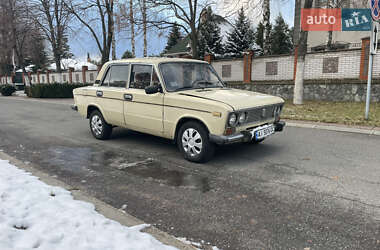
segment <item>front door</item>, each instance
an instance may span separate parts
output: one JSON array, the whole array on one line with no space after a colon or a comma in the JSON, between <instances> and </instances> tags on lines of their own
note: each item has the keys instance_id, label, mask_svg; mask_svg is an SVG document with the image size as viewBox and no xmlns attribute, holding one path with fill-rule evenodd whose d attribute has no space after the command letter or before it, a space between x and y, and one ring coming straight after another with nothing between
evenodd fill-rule
<instances>
[{"instance_id":1,"label":"front door","mask_svg":"<svg viewBox=\"0 0 380 250\"><path fill-rule=\"evenodd\" d=\"M163 104L164 94L162 93L151 94L149 95L145 93L145 87L156 84L159 84L159 80L153 66L152 65L138 64L131 64L131 71L129 87L124 95L124 112L125 122L128 128L135 130L160 136L163 132Z\"/></svg>"},{"instance_id":2,"label":"front door","mask_svg":"<svg viewBox=\"0 0 380 250\"><path fill-rule=\"evenodd\" d=\"M100 86L96 90L97 102L103 111L103 115L107 123L118 126L125 126L124 115L124 95L126 91L127 81L128 83L129 70L130 64L116 64L114 65L110 65L107 71L106 75L102 81Z\"/></svg>"}]
</instances>

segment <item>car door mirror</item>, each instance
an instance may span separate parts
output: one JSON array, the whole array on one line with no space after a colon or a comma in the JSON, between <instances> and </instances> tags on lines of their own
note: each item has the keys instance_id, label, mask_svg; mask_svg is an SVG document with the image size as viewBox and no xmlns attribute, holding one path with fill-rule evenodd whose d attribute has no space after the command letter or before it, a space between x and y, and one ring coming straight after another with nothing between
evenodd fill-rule
<instances>
[{"instance_id":1,"label":"car door mirror","mask_svg":"<svg viewBox=\"0 0 380 250\"><path fill-rule=\"evenodd\" d=\"M162 88L161 85L155 85L151 86L147 86L145 89L145 93L148 94L154 94L160 92L162 92Z\"/></svg>"}]
</instances>

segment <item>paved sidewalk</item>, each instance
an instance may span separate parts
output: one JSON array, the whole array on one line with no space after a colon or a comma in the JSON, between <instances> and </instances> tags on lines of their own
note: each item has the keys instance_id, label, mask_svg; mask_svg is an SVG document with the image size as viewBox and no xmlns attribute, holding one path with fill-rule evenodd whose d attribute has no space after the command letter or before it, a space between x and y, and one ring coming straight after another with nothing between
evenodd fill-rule
<instances>
[{"instance_id":1,"label":"paved sidewalk","mask_svg":"<svg viewBox=\"0 0 380 250\"><path fill-rule=\"evenodd\" d=\"M287 125L287 126L291 127L310 128L317 129L334 131L341 132L357 133L361 134L376 135L380 136L380 127L357 126L348 126L343 124L325 123L317 122L305 121L285 120Z\"/></svg>"}]
</instances>

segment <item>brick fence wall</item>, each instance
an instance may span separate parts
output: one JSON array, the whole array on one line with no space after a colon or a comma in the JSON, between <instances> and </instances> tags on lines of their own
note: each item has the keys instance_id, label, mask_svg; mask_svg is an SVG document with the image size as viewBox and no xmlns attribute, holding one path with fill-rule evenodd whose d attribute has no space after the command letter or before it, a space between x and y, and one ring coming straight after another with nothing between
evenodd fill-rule
<instances>
[{"instance_id":1,"label":"brick fence wall","mask_svg":"<svg viewBox=\"0 0 380 250\"><path fill-rule=\"evenodd\" d=\"M40 83L42 84L57 83L94 83L97 76L98 72L97 70L89 70L85 65L81 71L75 71L71 68L67 71L62 72L61 74L48 71L43 72L39 71L34 74L30 74L32 84L36 84ZM0 84L10 84L14 82L12 76L0 76ZM23 82L26 82L28 78L23 73Z\"/></svg>"}]
</instances>

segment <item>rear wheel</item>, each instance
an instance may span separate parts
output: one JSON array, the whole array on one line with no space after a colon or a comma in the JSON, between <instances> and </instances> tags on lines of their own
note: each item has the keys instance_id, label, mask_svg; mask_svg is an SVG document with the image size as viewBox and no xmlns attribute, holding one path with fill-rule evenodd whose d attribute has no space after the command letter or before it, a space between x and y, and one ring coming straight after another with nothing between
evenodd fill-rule
<instances>
[{"instance_id":1,"label":"rear wheel","mask_svg":"<svg viewBox=\"0 0 380 250\"><path fill-rule=\"evenodd\" d=\"M193 162L202 163L209 161L213 157L215 149L215 145L209 141L209 137L207 129L201 124L197 122L193 121L189 121L182 125L179 131L177 138L177 142L178 146L184 157L186 159Z\"/></svg>"},{"instance_id":2,"label":"rear wheel","mask_svg":"<svg viewBox=\"0 0 380 250\"><path fill-rule=\"evenodd\" d=\"M108 139L111 135L112 131L112 125L107 124L102 115L100 111L96 110L95 110L91 112L89 119L90 130L95 138L100 140L104 140Z\"/></svg>"}]
</instances>

